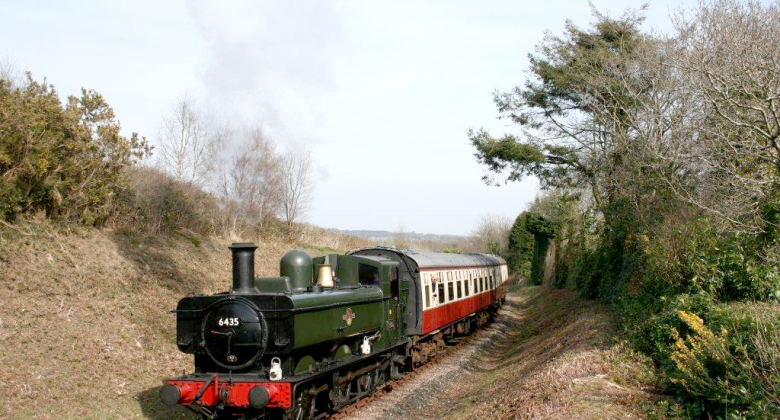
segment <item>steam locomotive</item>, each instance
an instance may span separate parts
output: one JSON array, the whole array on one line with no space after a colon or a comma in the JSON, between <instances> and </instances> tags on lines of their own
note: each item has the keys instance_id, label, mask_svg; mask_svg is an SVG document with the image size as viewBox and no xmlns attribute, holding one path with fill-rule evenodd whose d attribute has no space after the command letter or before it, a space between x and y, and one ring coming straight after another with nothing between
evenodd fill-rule
<instances>
[{"instance_id":1,"label":"steam locomotive","mask_svg":"<svg viewBox=\"0 0 780 420\"><path fill-rule=\"evenodd\" d=\"M328 255L312 259L307 253L297 250L288 251L280 260L280 277L254 277L254 243L234 243L231 247L233 263L233 282L231 291L219 294L191 296L180 300L175 311L177 320L177 345L182 352L193 354L195 369L192 374L164 380L161 397L165 405L179 404L200 414L205 419L310 419L322 417L371 393L390 378L398 378L419 366L439 352L452 337L469 333L487 323L503 303L508 287L507 265L503 259L491 255L418 252L382 247L358 249L343 255Z\"/></svg>"}]
</instances>

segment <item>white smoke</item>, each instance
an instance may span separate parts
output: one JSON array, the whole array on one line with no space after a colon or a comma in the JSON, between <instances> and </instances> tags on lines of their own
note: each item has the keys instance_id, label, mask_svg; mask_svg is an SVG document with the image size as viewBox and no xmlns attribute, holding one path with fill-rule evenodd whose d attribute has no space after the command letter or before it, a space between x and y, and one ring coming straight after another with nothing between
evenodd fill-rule
<instances>
[{"instance_id":1,"label":"white smoke","mask_svg":"<svg viewBox=\"0 0 780 420\"><path fill-rule=\"evenodd\" d=\"M210 49L209 58L201 77L205 89L204 100L224 118L260 121L278 143L308 143L315 140L313 132L319 117L317 100L322 92L330 90L334 85L328 53L337 28L328 3L299 0L238 0L222 1L190 0L188 4L194 20Z\"/></svg>"}]
</instances>

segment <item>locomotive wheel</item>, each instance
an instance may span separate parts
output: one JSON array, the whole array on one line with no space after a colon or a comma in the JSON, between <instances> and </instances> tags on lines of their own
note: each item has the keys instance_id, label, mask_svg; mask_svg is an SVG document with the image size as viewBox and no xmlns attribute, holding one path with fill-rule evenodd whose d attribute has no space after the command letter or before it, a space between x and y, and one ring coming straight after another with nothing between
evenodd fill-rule
<instances>
[{"instance_id":1,"label":"locomotive wheel","mask_svg":"<svg viewBox=\"0 0 780 420\"><path fill-rule=\"evenodd\" d=\"M330 400L334 409L338 408L349 401L352 388L352 381L347 381L341 384L338 383L339 378L336 374L334 376L333 386L330 392Z\"/></svg>"},{"instance_id":2,"label":"locomotive wheel","mask_svg":"<svg viewBox=\"0 0 780 420\"><path fill-rule=\"evenodd\" d=\"M387 367L382 367L376 371L376 381L375 379L376 386L374 387L384 385L388 378Z\"/></svg>"},{"instance_id":3,"label":"locomotive wheel","mask_svg":"<svg viewBox=\"0 0 780 420\"><path fill-rule=\"evenodd\" d=\"M316 396L311 396L311 390L306 390L304 391L300 391L297 398L294 406L292 419L297 420L309 420L314 418L316 409Z\"/></svg>"},{"instance_id":4,"label":"locomotive wheel","mask_svg":"<svg viewBox=\"0 0 780 420\"><path fill-rule=\"evenodd\" d=\"M356 382L358 390L358 396L362 397L371 393L374 389L374 373L367 373L358 378Z\"/></svg>"}]
</instances>

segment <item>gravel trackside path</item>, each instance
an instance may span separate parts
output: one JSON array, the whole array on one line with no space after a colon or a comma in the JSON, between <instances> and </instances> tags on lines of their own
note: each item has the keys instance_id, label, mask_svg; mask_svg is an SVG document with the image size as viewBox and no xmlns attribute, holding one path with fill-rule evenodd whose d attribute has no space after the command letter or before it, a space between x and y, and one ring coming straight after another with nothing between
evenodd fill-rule
<instances>
[{"instance_id":1,"label":"gravel trackside path","mask_svg":"<svg viewBox=\"0 0 780 420\"><path fill-rule=\"evenodd\" d=\"M658 400L643 383L651 380L651 370L619 345L614 344L609 312L597 302L580 298L576 292L548 288L522 286L511 292L496 321L470 338L467 342L444 355L434 367L427 369L380 398L346 417L351 420L370 419L637 419L646 418L646 407Z\"/></svg>"}]
</instances>

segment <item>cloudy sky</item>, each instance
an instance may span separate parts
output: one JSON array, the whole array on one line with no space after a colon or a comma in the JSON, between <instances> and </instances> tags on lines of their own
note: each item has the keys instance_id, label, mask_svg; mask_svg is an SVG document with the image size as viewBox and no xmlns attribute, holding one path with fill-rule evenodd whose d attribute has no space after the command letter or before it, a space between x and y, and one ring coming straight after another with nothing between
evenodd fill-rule
<instances>
[{"instance_id":1,"label":"cloudy sky","mask_svg":"<svg viewBox=\"0 0 780 420\"><path fill-rule=\"evenodd\" d=\"M585 28L592 20L588 2L551 0L534 2L503 0L376 1L226 0L218 1L138 0L130 2L29 0L5 2L0 20L0 60L52 83L62 95L78 94L81 87L97 90L112 104L126 134L137 131L154 142L161 118L184 93L208 104L215 117L260 123L281 147L306 147L312 151L317 167L315 199L306 220L316 225L335 228L396 230L400 225L413 232L469 234L483 214L501 214L513 219L535 196L538 184L532 179L499 187L485 186L465 132L470 128L486 127L496 133L513 129L497 119L490 92L507 90L525 81L528 55L547 30L560 35L566 18ZM656 1L649 4L646 27L670 31L670 14L679 7L690 7L692 2ZM616 16L638 3L625 0L592 0L597 10Z\"/></svg>"}]
</instances>

